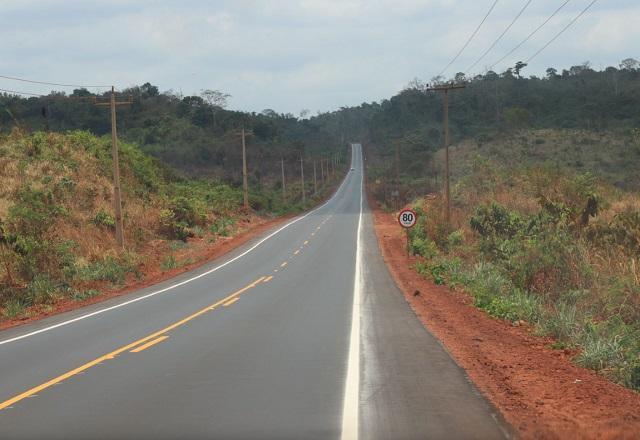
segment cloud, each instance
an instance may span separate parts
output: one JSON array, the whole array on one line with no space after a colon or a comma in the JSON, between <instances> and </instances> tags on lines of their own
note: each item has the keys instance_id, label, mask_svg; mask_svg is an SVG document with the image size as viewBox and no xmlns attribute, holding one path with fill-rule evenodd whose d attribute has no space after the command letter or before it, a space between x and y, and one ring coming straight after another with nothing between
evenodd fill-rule
<instances>
[{"instance_id":1,"label":"cloud","mask_svg":"<svg viewBox=\"0 0 640 440\"><path fill-rule=\"evenodd\" d=\"M171 89L191 95L205 88L220 89L232 94L231 107L259 111L264 108L296 113L303 108L326 111L363 102L388 98L414 77L429 79L447 64L473 31L492 1L434 0L281 0L275 1L253 0L181 1L127 0L87 2L83 0L5 0L0 4L3 74L62 82L114 83L122 87L149 81L164 90ZM625 57L639 57L636 45L640 32L632 23L640 14L636 0L619 0L615 2L599 2L586 15L528 66L525 73L542 75L548 65L564 69L590 59L594 65L615 65ZM446 73L451 75L468 67L504 29L522 6L523 2L500 2L468 48ZM505 37L477 68L488 65L506 53L559 6L556 0L536 0ZM533 54L587 4L589 0L574 0L534 38L495 69L501 70ZM47 87L29 86L0 81L0 87L47 93Z\"/></svg>"}]
</instances>

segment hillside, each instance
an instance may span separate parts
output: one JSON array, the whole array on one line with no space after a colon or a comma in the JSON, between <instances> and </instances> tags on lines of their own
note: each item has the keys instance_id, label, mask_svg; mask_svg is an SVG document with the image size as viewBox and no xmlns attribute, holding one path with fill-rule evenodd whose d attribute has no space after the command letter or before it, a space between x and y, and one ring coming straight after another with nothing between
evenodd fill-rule
<instances>
[{"instance_id":1,"label":"hillside","mask_svg":"<svg viewBox=\"0 0 640 440\"><path fill-rule=\"evenodd\" d=\"M38 132L27 136L16 130L0 139L0 177L3 183L0 193L0 307L3 320L48 309L61 300L83 300L121 285L128 279L144 279L148 272L168 270L192 264L203 258L206 248L265 218L301 210L311 206L326 194L338 179L337 173L322 183L315 197L309 185L306 205L300 202L300 184L291 184L283 201L281 188L251 187L250 202L255 214L242 212L242 189L211 180L196 180L182 177L128 142L120 144L122 194L126 251L118 251L114 237L115 222L112 213L112 194L110 140L79 131L62 134Z\"/></svg>"}]
</instances>

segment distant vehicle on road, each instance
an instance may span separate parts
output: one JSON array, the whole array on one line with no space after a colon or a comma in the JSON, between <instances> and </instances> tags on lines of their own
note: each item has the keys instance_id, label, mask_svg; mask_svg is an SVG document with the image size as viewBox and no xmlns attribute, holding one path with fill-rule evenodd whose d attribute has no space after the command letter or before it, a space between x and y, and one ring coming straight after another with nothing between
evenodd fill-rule
<instances>
[{"instance_id":1,"label":"distant vehicle on road","mask_svg":"<svg viewBox=\"0 0 640 440\"><path fill-rule=\"evenodd\" d=\"M351 168L351 171L354 171L355 169L356 168Z\"/></svg>"}]
</instances>

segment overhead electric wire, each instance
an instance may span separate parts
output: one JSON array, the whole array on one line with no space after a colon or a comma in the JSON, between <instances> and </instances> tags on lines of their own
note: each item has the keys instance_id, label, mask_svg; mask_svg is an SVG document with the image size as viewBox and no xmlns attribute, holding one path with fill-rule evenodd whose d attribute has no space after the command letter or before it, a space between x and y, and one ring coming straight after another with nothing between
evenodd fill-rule
<instances>
[{"instance_id":1,"label":"overhead electric wire","mask_svg":"<svg viewBox=\"0 0 640 440\"><path fill-rule=\"evenodd\" d=\"M489 10L484 17L480 23L471 35L463 46L454 57L437 76L441 76L458 58L466 48L475 36L484 23L495 7L499 0L495 0Z\"/></svg>"},{"instance_id":2,"label":"overhead electric wire","mask_svg":"<svg viewBox=\"0 0 640 440\"><path fill-rule=\"evenodd\" d=\"M1 92L18 95L25 95L32 96L43 97L44 95L26 92L22 92L11 90L4 89L0 89L0 93Z\"/></svg>"},{"instance_id":3,"label":"overhead electric wire","mask_svg":"<svg viewBox=\"0 0 640 440\"><path fill-rule=\"evenodd\" d=\"M524 62L528 63L534 58L551 44L563 33L579 19L585 13L590 9L592 5L596 3L597 0L592 0L590 4L585 8L571 21L559 32L551 39L541 48Z\"/></svg>"},{"instance_id":4,"label":"overhead electric wire","mask_svg":"<svg viewBox=\"0 0 640 440\"><path fill-rule=\"evenodd\" d=\"M477 60L466 69L465 75L469 73L497 44L512 27L527 8L533 0L528 0L508 26L506 28L490 46Z\"/></svg>"},{"instance_id":5,"label":"overhead electric wire","mask_svg":"<svg viewBox=\"0 0 640 440\"><path fill-rule=\"evenodd\" d=\"M24 82L36 84L50 85L55 86L67 87L90 88L101 88L112 87L109 85L88 85L70 84L66 84L50 82L43 81L33 80L22 78L3 75L0 75L0 78L11 80Z\"/></svg>"},{"instance_id":6,"label":"overhead electric wire","mask_svg":"<svg viewBox=\"0 0 640 440\"><path fill-rule=\"evenodd\" d=\"M489 68L490 71L493 67L501 62L522 46L525 43L544 26L571 0L565 0L544 22L535 29L523 40L500 59L492 64Z\"/></svg>"}]
</instances>

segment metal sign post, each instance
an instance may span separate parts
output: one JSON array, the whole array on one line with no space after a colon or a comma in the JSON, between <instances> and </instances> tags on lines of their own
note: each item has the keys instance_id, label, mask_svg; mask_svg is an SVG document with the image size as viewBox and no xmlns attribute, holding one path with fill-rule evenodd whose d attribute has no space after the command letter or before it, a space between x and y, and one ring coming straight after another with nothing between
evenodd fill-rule
<instances>
[{"instance_id":1,"label":"metal sign post","mask_svg":"<svg viewBox=\"0 0 640 440\"><path fill-rule=\"evenodd\" d=\"M409 229L416 225L417 218L417 214L413 210L409 209L403 209L398 216L398 223L402 226L405 231L407 256L411 253L409 252L410 248L409 243Z\"/></svg>"}]
</instances>

